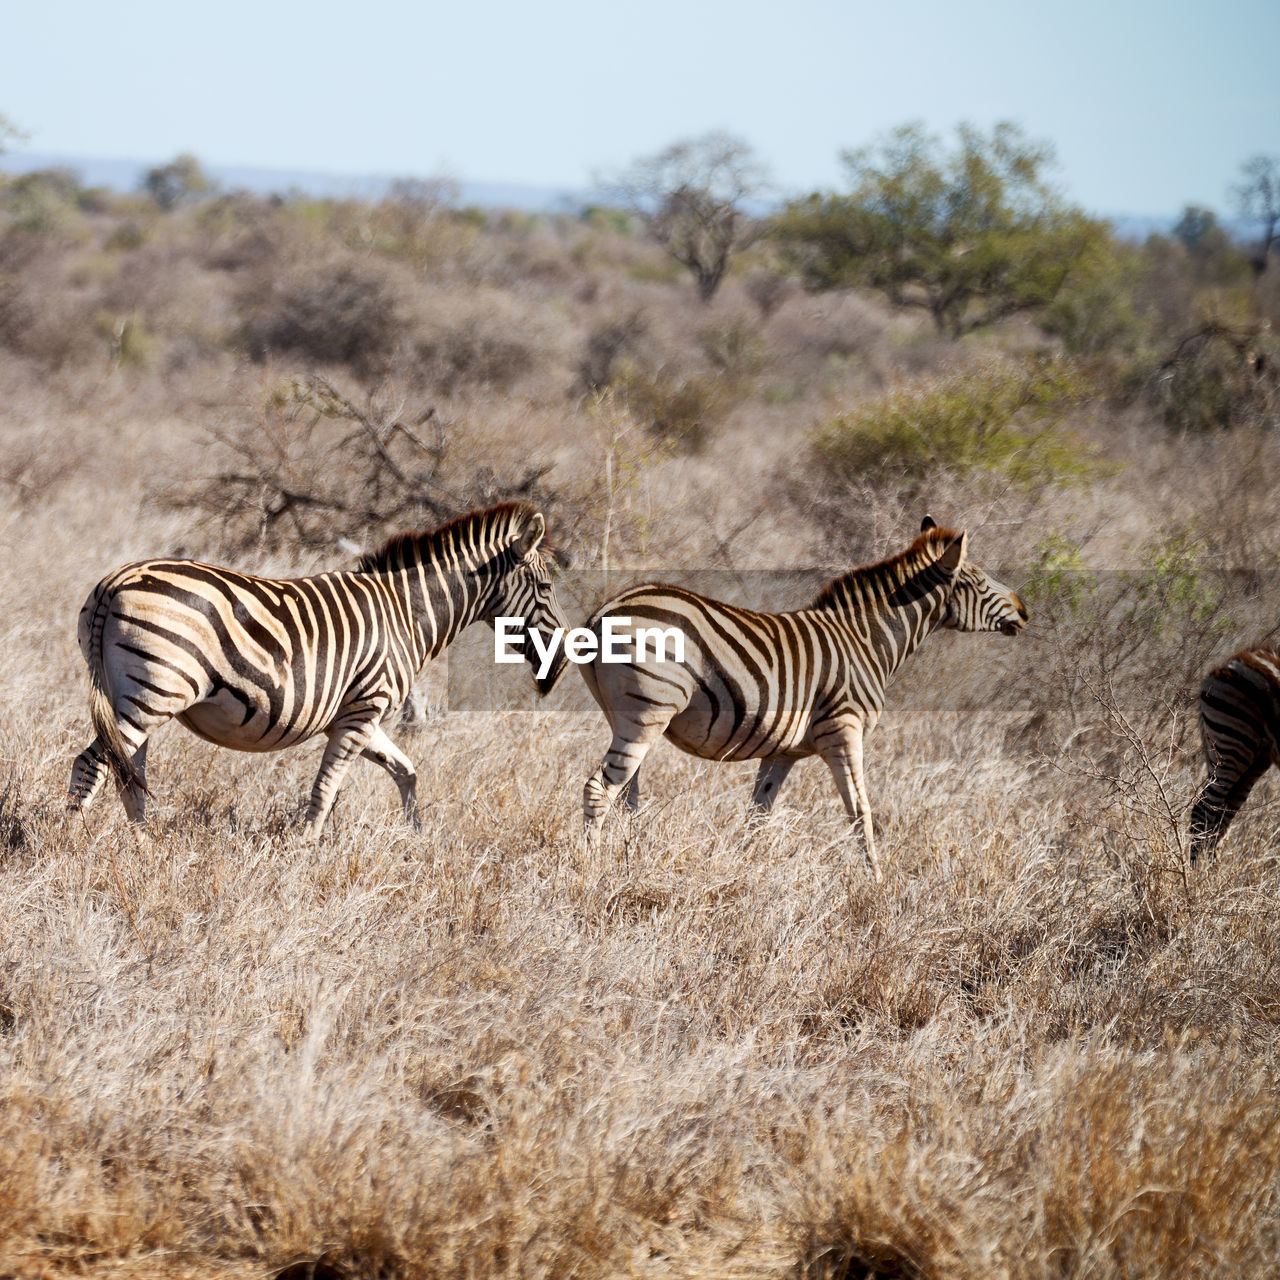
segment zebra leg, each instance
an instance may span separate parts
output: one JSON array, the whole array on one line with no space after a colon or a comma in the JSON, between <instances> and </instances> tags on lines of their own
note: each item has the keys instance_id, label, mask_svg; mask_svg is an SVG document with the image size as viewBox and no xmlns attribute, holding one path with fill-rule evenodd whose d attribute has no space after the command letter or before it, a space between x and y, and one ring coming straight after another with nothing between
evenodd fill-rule
<instances>
[{"instance_id":1,"label":"zebra leg","mask_svg":"<svg viewBox=\"0 0 1280 1280\"><path fill-rule=\"evenodd\" d=\"M876 850L872 817L863 768L863 738L861 726L842 732L832 743L823 747L822 754L831 771L851 823L861 819L866 857L876 881L881 882L883 877Z\"/></svg>"},{"instance_id":2,"label":"zebra leg","mask_svg":"<svg viewBox=\"0 0 1280 1280\"><path fill-rule=\"evenodd\" d=\"M649 749L662 735L666 727L666 722L636 727L639 736L626 737L616 728L612 742L600 766L588 779L584 788L584 833L588 851L595 852L599 850L604 819L618 794L636 775ZM638 782L634 791L638 803Z\"/></svg>"},{"instance_id":3,"label":"zebra leg","mask_svg":"<svg viewBox=\"0 0 1280 1280\"><path fill-rule=\"evenodd\" d=\"M68 812L78 811L87 807L95 800L110 772L100 738L95 737L91 743L74 761L68 788L67 807Z\"/></svg>"},{"instance_id":4,"label":"zebra leg","mask_svg":"<svg viewBox=\"0 0 1280 1280\"><path fill-rule=\"evenodd\" d=\"M1194 866L1201 856L1212 854L1254 786L1266 770L1270 762L1267 753L1260 749L1242 773L1237 775L1223 762L1210 771L1208 781L1193 805L1190 822L1191 841L1190 860Z\"/></svg>"},{"instance_id":5,"label":"zebra leg","mask_svg":"<svg viewBox=\"0 0 1280 1280\"><path fill-rule=\"evenodd\" d=\"M377 720L362 720L355 723L349 723L331 728L318 773L309 798L304 825L304 837L313 842L318 839L351 763L364 752L378 729Z\"/></svg>"},{"instance_id":6,"label":"zebra leg","mask_svg":"<svg viewBox=\"0 0 1280 1280\"><path fill-rule=\"evenodd\" d=\"M639 769L637 769L625 787L625 799L630 813L635 813L639 810L640 800Z\"/></svg>"},{"instance_id":7,"label":"zebra leg","mask_svg":"<svg viewBox=\"0 0 1280 1280\"><path fill-rule=\"evenodd\" d=\"M145 821L146 796L145 769L148 743L150 739L143 739L132 758L137 780L119 788L121 798L130 821L139 824Z\"/></svg>"},{"instance_id":8,"label":"zebra leg","mask_svg":"<svg viewBox=\"0 0 1280 1280\"><path fill-rule=\"evenodd\" d=\"M395 745L378 725L362 753L363 757L379 765L388 772L398 787L404 810L405 820L417 830L421 830L416 791L416 772L411 762Z\"/></svg>"},{"instance_id":9,"label":"zebra leg","mask_svg":"<svg viewBox=\"0 0 1280 1280\"><path fill-rule=\"evenodd\" d=\"M749 812L749 818L762 817L770 811L781 789L783 783L797 761L795 757L777 756L762 760L754 783Z\"/></svg>"}]
</instances>

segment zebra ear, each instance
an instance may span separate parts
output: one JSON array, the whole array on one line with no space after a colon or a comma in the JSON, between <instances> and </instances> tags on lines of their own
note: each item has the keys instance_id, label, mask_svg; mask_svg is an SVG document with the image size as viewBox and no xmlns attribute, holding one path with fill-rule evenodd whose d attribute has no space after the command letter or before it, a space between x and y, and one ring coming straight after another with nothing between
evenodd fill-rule
<instances>
[{"instance_id":1,"label":"zebra ear","mask_svg":"<svg viewBox=\"0 0 1280 1280\"><path fill-rule=\"evenodd\" d=\"M936 522L931 515L926 514L923 519L921 525L921 533L925 532L937 527Z\"/></svg>"},{"instance_id":2,"label":"zebra ear","mask_svg":"<svg viewBox=\"0 0 1280 1280\"><path fill-rule=\"evenodd\" d=\"M541 512L534 512L524 529L514 542L513 547L519 560L524 560L539 545L545 533L545 520Z\"/></svg>"},{"instance_id":3,"label":"zebra ear","mask_svg":"<svg viewBox=\"0 0 1280 1280\"><path fill-rule=\"evenodd\" d=\"M949 575L957 572L964 560L967 548L967 532L963 532L951 541L935 563Z\"/></svg>"}]
</instances>

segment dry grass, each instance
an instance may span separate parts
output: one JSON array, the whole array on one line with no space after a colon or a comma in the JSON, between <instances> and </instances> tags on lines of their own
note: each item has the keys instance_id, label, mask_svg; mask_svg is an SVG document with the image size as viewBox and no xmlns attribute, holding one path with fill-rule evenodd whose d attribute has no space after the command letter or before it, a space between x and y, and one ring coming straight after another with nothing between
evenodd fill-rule
<instances>
[{"instance_id":1,"label":"dry grass","mask_svg":"<svg viewBox=\"0 0 1280 1280\"><path fill-rule=\"evenodd\" d=\"M139 842L111 809L68 824L58 807L77 716L69 696L43 717L23 709L6 726L0 789L4 1171L0 1189L0 1264L13 1275L109 1264L120 1274L220 1274L324 1256L348 1275L923 1275L1265 1274L1276 1248L1277 867L1259 814L1212 874L1187 881L1170 831L1109 846L1056 776L1040 777L956 727L949 742L904 721L877 743L872 774L891 877L880 889L854 865L826 771L803 769L773 822L754 834L744 826L745 773L660 755L642 820L617 825L601 859L588 861L576 842L580 782L603 745L599 723L558 714L442 717L409 741L432 805L421 837L393 824L393 797L372 770L355 778L321 847L300 845L292 826L315 756L231 757L172 731L154 751L155 824Z\"/></svg>"},{"instance_id":2,"label":"dry grass","mask_svg":"<svg viewBox=\"0 0 1280 1280\"><path fill-rule=\"evenodd\" d=\"M403 738L429 806L422 834L403 829L388 780L357 767L319 847L295 834L316 751L257 757L217 751L177 728L159 734L150 761L154 822L138 839L113 799L71 822L61 812L69 765L89 731L74 615L93 581L121 561L153 552L217 555L219 529L149 500L210 470L206 426L247 421L290 368L234 366L225 354L131 368L102 357L76 365L69 337L64 362L0 353L0 643L0 1274L16 1276L299 1276L945 1278L1269 1276L1280 1253L1280 979L1277 785L1264 782L1208 871L1187 871L1183 815L1200 777L1192 743L1177 733L1192 693L1136 742L1088 690L1045 689L1054 637L1023 638L937 637L904 672L869 748L870 786L888 877L877 887L863 869L825 768L799 767L767 825L745 825L751 772L656 751L639 820L613 819L598 859L579 846L581 785L607 745L603 721L564 691L541 714L444 710L438 674L425 727ZM470 236L476 294L432 280L413 302L442 332L513 337L533 356L456 379L439 406L478 465L551 457L551 508L582 566L743 569L831 560L842 539L792 506L785 492L813 424L894 380L943 362L933 340L865 299L785 300L758 328L764 352L706 451L687 459L657 449L614 402L574 399L583 344L607 317L647 307L647 340L693 364L706 318L677 283L656 283L640 247L599 237L552 240ZM1089 427L1124 471L1026 503L939 475L934 515L973 527L973 551L1019 584L1045 531L1067 530L1098 565L1116 566L1166 521L1212 526L1216 558L1272 552L1269 530L1231 525L1221 493L1247 491L1250 512L1265 510L1280 457L1269 438L1238 438L1216 463L1203 444L1186 453L1131 415ZM271 572L342 562L343 554L283 547L244 553L239 563ZM1085 736L1048 740L1041 702L1069 697ZM884 509L878 553L902 544L923 513ZM165 292L149 322L162 345L176 341L159 318L188 304ZM717 324L748 305L731 279Z\"/></svg>"}]
</instances>

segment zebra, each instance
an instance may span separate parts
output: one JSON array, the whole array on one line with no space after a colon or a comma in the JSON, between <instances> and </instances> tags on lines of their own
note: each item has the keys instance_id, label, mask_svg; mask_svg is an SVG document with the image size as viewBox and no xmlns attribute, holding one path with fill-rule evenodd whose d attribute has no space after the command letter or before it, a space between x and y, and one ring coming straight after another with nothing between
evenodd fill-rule
<instances>
[{"instance_id":1,"label":"zebra","mask_svg":"<svg viewBox=\"0 0 1280 1280\"><path fill-rule=\"evenodd\" d=\"M1201 856L1212 853L1258 780L1272 763L1280 766L1280 649L1266 644L1240 651L1206 675L1199 694L1199 714L1202 744L1207 766L1207 781L1193 805L1190 822L1190 860L1194 865Z\"/></svg>"},{"instance_id":2,"label":"zebra","mask_svg":"<svg viewBox=\"0 0 1280 1280\"><path fill-rule=\"evenodd\" d=\"M586 625L599 636L606 617L624 661L603 662L600 654L579 669L614 733L608 752L584 788L584 829L589 850L598 850L605 813L625 785L630 809L638 807L638 771L652 745L663 736L689 754L718 761L761 760L751 799L752 813L767 813L797 760L817 754L829 765L851 823L861 819L866 856L877 882L882 879L863 768L863 738L879 721L890 676L937 626L1017 635L1029 618L1021 598L966 560L967 534L941 528L926 515L919 536L900 554L833 579L806 610L774 614L735 607L674 586L647 584L627 590L603 606ZM644 661L643 644L656 630L682 633L685 651L681 660Z\"/></svg>"},{"instance_id":3,"label":"zebra","mask_svg":"<svg viewBox=\"0 0 1280 1280\"><path fill-rule=\"evenodd\" d=\"M305 813L306 838L318 838L351 762L360 755L385 768L399 788L405 819L419 829L415 768L381 728L384 719L402 704L416 675L471 622L503 616L524 618L526 630L553 634L565 624L552 586L543 514L522 503L508 503L461 516L433 531L400 534L360 558L355 569L287 580L261 578L190 560L154 559L127 564L97 583L79 614L78 639L91 679L90 711L96 737L73 763L67 808L80 811L97 796L109 772L114 774L127 815L136 824L145 819L145 760L150 734L174 717L195 734L223 747L260 752L284 749L320 733L328 739Z\"/></svg>"}]
</instances>

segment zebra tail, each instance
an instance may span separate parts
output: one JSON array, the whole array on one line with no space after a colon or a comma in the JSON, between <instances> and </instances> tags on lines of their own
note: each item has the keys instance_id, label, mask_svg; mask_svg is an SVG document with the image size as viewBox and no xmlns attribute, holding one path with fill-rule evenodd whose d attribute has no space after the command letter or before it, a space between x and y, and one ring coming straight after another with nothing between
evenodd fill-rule
<instances>
[{"instance_id":1,"label":"zebra tail","mask_svg":"<svg viewBox=\"0 0 1280 1280\"><path fill-rule=\"evenodd\" d=\"M115 715L113 701L106 685L101 641L102 629L96 616L92 621L90 653L87 663L91 680L90 699L90 716L95 732L103 746L107 762L121 787L135 786L148 795L148 789L133 764L132 752L120 732ZM104 598L99 604L96 612L100 613L106 602Z\"/></svg>"}]
</instances>

